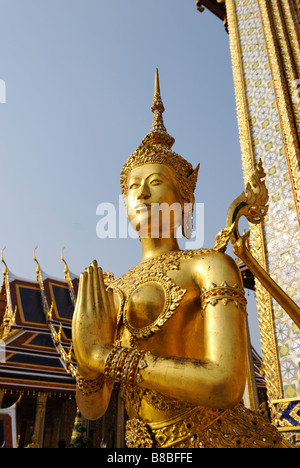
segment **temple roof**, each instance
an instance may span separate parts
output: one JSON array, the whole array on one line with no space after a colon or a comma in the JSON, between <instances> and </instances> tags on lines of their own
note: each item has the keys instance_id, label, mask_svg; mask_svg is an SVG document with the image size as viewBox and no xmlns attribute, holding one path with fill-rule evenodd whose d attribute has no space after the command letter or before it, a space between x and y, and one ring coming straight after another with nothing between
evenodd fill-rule
<instances>
[{"instance_id":1,"label":"temple roof","mask_svg":"<svg viewBox=\"0 0 300 468\"><path fill-rule=\"evenodd\" d=\"M0 291L0 337L5 343L5 362L0 362L0 387L13 389L33 391L44 391L56 393L75 393L75 381L74 376L66 364L66 357L69 353L69 366L74 362L74 357L69 352L71 345L71 325L78 285L78 278L74 275L68 277L65 268L65 279L54 278L42 272L38 264L36 281L18 278L9 271L6 265L3 276L3 281Z\"/></svg>"},{"instance_id":2,"label":"temple roof","mask_svg":"<svg viewBox=\"0 0 300 468\"><path fill-rule=\"evenodd\" d=\"M225 1L223 2L216 0L197 0L196 5L197 3L197 7L200 12L204 11L204 8L207 8L209 10L219 18L223 21L225 20L226 16L226 12Z\"/></svg>"},{"instance_id":3,"label":"temple roof","mask_svg":"<svg viewBox=\"0 0 300 468\"><path fill-rule=\"evenodd\" d=\"M242 275L243 284L245 289L251 290L254 291L255 289L255 279L253 274L252 273L242 260L238 259L236 261L240 271Z\"/></svg>"},{"instance_id":4,"label":"temple roof","mask_svg":"<svg viewBox=\"0 0 300 468\"><path fill-rule=\"evenodd\" d=\"M74 394L76 390L75 381L76 363L71 348L71 325L78 289L79 277L71 273L63 257L61 258L65 265L64 272L64 279L54 278L44 272L36 258L34 250L34 260L37 264L36 273L36 280L28 280L12 274L1 256L4 265L3 280L0 290L0 344L2 339L5 343L5 359L0 360L0 388L13 389L20 391L45 391L49 393ZM243 280L245 288L254 290L254 277L243 263L237 261ZM258 387L265 387L264 379L260 374L261 358L252 347L255 367L256 380ZM106 274L107 281L111 280L112 274Z\"/></svg>"}]
</instances>

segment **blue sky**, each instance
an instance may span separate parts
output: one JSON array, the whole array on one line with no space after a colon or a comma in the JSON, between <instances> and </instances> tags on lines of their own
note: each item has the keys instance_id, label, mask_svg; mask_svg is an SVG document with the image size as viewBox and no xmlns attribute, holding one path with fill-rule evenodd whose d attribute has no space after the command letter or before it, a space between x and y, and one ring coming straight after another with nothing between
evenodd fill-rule
<instances>
[{"instance_id":1,"label":"blue sky","mask_svg":"<svg viewBox=\"0 0 300 468\"><path fill-rule=\"evenodd\" d=\"M132 239L99 239L96 234L97 221L96 208L100 203L109 202L118 206L120 192L119 176L122 165L148 132L152 123L151 109L155 68L159 69L161 93L165 107L164 120L168 131L175 139L174 150L196 166L201 162L195 201L204 205L204 247L213 247L215 234L225 226L228 206L244 190L228 36L221 21L209 12L198 13L195 0L108 1L102 0L0 0L0 78L6 83L6 103L0 106L1 198L0 248L6 246L5 259L11 271L18 276L34 279L35 273L32 251L38 245L36 254L43 270L52 276L63 278L63 265L60 260L61 247L65 247L64 254L71 270L78 275L95 257L105 270L120 275L140 261L140 243Z\"/></svg>"}]
</instances>

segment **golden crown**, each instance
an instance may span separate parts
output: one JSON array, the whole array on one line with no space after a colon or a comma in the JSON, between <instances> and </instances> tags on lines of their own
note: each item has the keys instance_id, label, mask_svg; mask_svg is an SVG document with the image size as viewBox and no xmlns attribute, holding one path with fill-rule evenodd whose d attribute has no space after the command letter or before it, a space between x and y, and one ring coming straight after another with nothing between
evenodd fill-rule
<instances>
[{"instance_id":1,"label":"golden crown","mask_svg":"<svg viewBox=\"0 0 300 468\"><path fill-rule=\"evenodd\" d=\"M194 192L197 181L199 165L194 169L191 164L182 157L173 151L171 149L175 141L173 137L169 135L164 125L162 114L165 110L163 104L160 93L158 70L156 68L155 80L155 84L153 102L151 109L154 114L152 128L149 132L143 139L140 145L124 164L121 173L120 181L123 195L127 194L127 182L129 173L136 167L145 164L163 164L172 168L179 182L179 189L184 202L189 203L194 203Z\"/></svg>"}]
</instances>

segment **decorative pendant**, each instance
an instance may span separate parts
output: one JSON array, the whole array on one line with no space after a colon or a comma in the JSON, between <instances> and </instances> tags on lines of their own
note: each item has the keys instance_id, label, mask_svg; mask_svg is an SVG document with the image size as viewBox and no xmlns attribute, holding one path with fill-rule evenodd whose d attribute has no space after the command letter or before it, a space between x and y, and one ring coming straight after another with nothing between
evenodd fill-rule
<instances>
[{"instance_id":1,"label":"decorative pendant","mask_svg":"<svg viewBox=\"0 0 300 468\"><path fill-rule=\"evenodd\" d=\"M138 339L147 338L151 336L154 333L158 332L168 319L170 319L179 305L180 302L186 292L186 290L180 287L176 286L174 282L168 277L161 274L153 276L148 274L146 274L136 281L134 285L130 289L130 294L126 295L123 311L123 316L124 324L132 336ZM150 283L158 284L164 290L165 298L164 306L161 312L155 320L150 324L144 327L138 328L133 327L129 322L127 313L128 309L128 302L131 296L137 288Z\"/></svg>"},{"instance_id":2,"label":"decorative pendant","mask_svg":"<svg viewBox=\"0 0 300 468\"><path fill-rule=\"evenodd\" d=\"M176 285L171 278L167 276L167 272L171 270L179 270L180 261L184 259L190 258L196 253L189 251L174 251L142 262L128 272L123 276L110 283L109 287L113 289L120 297L121 302L118 317L118 323L123 315L123 322L126 328L131 333L131 345L134 346L137 339L142 339L149 338L152 334L157 333L160 329L174 314L181 300L185 294L186 290ZM132 326L128 317L128 307L130 298L135 291L143 285L152 283L162 288L164 292L164 305L162 310L156 319L149 325L139 328Z\"/></svg>"}]
</instances>

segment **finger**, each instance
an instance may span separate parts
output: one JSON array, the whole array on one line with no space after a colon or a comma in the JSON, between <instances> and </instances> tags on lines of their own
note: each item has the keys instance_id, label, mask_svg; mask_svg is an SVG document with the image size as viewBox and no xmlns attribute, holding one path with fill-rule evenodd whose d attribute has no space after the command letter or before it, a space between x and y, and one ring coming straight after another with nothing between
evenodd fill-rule
<instances>
[{"instance_id":1,"label":"finger","mask_svg":"<svg viewBox=\"0 0 300 468\"><path fill-rule=\"evenodd\" d=\"M110 310L112 317L116 318L115 308L114 297L114 291L110 288L107 289L107 294L110 307Z\"/></svg>"},{"instance_id":2,"label":"finger","mask_svg":"<svg viewBox=\"0 0 300 468\"><path fill-rule=\"evenodd\" d=\"M83 271L80 275L80 279L79 283L78 294L75 307L72 323L72 332L74 347L76 344L76 339L78 332L78 327L80 327L80 325L82 317L82 310L81 306L83 305L83 309L86 302L86 293L87 273Z\"/></svg>"},{"instance_id":3,"label":"finger","mask_svg":"<svg viewBox=\"0 0 300 468\"><path fill-rule=\"evenodd\" d=\"M87 277L86 272L82 272L80 275L80 278L78 292L77 300L79 301L80 299L81 303L86 301L86 289Z\"/></svg>"},{"instance_id":4,"label":"finger","mask_svg":"<svg viewBox=\"0 0 300 468\"><path fill-rule=\"evenodd\" d=\"M103 303L103 309L107 314L109 311L109 303L107 295L107 292L104 281L102 268L100 266L98 269L98 274L100 290L100 295L102 299Z\"/></svg>"},{"instance_id":5,"label":"finger","mask_svg":"<svg viewBox=\"0 0 300 468\"><path fill-rule=\"evenodd\" d=\"M93 279L94 295L94 299L96 306L101 306L99 307L103 308L103 302L102 300L100 286L98 272L98 267L97 262L98 261L94 260L92 265L93 267Z\"/></svg>"},{"instance_id":6,"label":"finger","mask_svg":"<svg viewBox=\"0 0 300 468\"><path fill-rule=\"evenodd\" d=\"M93 311L94 311L95 307L94 289L93 278L93 268L91 265L88 267L87 280L87 292L89 299L90 299Z\"/></svg>"}]
</instances>

